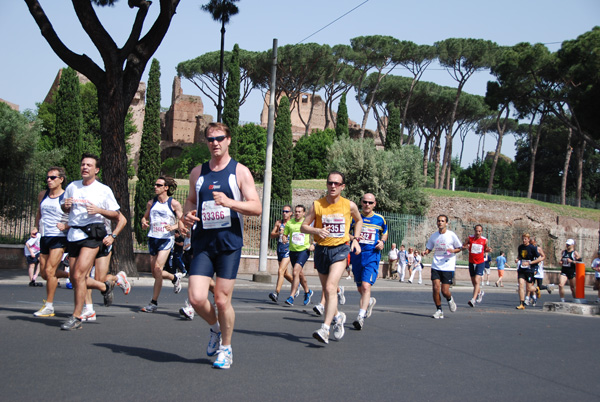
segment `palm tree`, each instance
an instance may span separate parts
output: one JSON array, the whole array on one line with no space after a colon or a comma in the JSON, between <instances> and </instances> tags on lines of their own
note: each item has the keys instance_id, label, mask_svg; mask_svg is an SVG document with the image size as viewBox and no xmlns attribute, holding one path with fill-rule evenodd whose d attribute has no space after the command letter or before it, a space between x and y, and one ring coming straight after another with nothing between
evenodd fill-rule
<instances>
[{"instance_id":1,"label":"palm tree","mask_svg":"<svg viewBox=\"0 0 600 402\"><path fill-rule=\"evenodd\" d=\"M237 0L211 0L206 4L201 6L201 9L210 13L214 21L220 21L222 25L221 30L221 42L219 88L217 111L217 122L221 122L222 118L222 104L224 61L224 50L225 26L229 21L230 17L237 14L239 11L238 7L234 4Z\"/></svg>"}]
</instances>

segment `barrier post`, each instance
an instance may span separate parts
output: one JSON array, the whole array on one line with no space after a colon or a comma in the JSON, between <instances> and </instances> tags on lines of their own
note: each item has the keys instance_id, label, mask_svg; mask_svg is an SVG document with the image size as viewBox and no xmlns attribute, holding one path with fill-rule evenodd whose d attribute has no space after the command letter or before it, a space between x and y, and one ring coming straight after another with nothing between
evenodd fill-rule
<instances>
[{"instance_id":1,"label":"barrier post","mask_svg":"<svg viewBox=\"0 0 600 402\"><path fill-rule=\"evenodd\" d=\"M576 262L576 271L575 294L575 302L584 304L586 303L585 296L585 289L584 291L585 283L585 264L581 262Z\"/></svg>"}]
</instances>

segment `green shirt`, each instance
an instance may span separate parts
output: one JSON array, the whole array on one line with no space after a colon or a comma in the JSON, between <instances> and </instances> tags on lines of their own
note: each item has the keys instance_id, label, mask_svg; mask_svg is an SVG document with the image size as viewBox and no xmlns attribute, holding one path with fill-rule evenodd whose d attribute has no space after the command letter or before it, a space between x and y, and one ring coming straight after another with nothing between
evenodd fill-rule
<instances>
[{"instance_id":1,"label":"green shirt","mask_svg":"<svg viewBox=\"0 0 600 402\"><path fill-rule=\"evenodd\" d=\"M290 251L297 252L305 250L310 247L310 234L301 233L300 229L304 219L300 221L296 221L294 217L286 223L284 230L284 235L288 236L289 247Z\"/></svg>"}]
</instances>

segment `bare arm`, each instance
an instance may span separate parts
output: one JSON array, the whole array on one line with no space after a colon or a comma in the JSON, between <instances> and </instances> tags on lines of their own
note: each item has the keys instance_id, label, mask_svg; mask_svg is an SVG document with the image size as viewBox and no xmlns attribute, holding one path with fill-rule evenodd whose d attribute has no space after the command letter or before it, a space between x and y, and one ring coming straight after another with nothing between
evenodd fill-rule
<instances>
[{"instance_id":1,"label":"bare arm","mask_svg":"<svg viewBox=\"0 0 600 402\"><path fill-rule=\"evenodd\" d=\"M252 216L259 216L262 212L262 207L255 185L254 180L248 168L238 163L236 170L236 174L239 186L243 196L243 200L235 200L228 197L222 192L213 191L213 197L216 204L230 209L243 215Z\"/></svg>"},{"instance_id":2,"label":"bare arm","mask_svg":"<svg viewBox=\"0 0 600 402\"><path fill-rule=\"evenodd\" d=\"M119 211L117 218L112 221L116 220L117 224L111 235L106 236L103 240L103 245L104 243L107 247L113 244L116 236L118 236L127 224L127 220L123 214Z\"/></svg>"},{"instance_id":3,"label":"bare arm","mask_svg":"<svg viewBox=\"0 0 600 402\"><path fill-rule=\"evenodd\" d=\"M41 217L41 209L40 205L42 200L45 193L45 191L41 191L38 196L38 206L36 214L35 223L34 221L35 226L31 229L36 229L34 230L38 231L40 223Z\"/></svg>"},{"instance_id":4,"label":"bare arm","mask_svg":"<svg viewBox=\"0 0 600 402\"><path fill-rule=\"evenodd\" d=\"M149 227L149 220L150 212L152 205L152 201L150 201L147 203L147 207L144 215L141 220L142 229L148 229Z\"/></svg>"},{"instance_id":5,"label":"bare arm","mask_svg":"<svg viewBox=\"0 0 600 402\"><path fill-rule=\"evenodd\" d=\"M279 237L280 233L281 221L277 220L270 234L271 239L272 238L276 238Z\"/></svg>"},{"instance_id":6,"label":"bare arm","mask_svg":"<svg viewBox=\"0 0 600 402\"><path fill-rule=\"evenodd\" d=\"M359 238L362 231L362 226L363 222L359 211L355 203L351 201L350 204L350 209L351 215L355 222L354 231L355 234L358 233ZM355 254L360 254L361 250L359 243L359 239L355 235L350 247L351 251L355 251Z\"/></svg>"}]
</instances>

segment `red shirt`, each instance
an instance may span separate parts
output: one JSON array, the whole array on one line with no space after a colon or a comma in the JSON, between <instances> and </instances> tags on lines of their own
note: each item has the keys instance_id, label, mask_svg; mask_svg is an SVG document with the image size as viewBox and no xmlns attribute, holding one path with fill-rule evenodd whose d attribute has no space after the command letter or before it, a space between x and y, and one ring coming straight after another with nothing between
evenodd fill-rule
<instances>
[{"instance_id":1,"label":"red shirt","mask_svg":"<svg viewBox=\"0 0 600 402\"><path fill-rule=\"evenodd\" d=\"M484 263L484 256L485 250L487 246L487 239L483 236L478 239L476 239L474 235L469 235L469 262L475 264L480 264Z\"/></svg>"}]
</instances>

